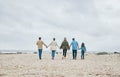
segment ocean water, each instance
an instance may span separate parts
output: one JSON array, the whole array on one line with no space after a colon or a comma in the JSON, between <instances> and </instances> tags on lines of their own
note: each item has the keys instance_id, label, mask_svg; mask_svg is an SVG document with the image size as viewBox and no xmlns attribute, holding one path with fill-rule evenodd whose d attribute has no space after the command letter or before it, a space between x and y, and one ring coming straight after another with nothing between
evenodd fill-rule
<instances>
[{"instance_id":1,"label":"ocean water","mask_svg":"<svg viewBox=\"0 0 120 77\"><path fill-rule=\"evenodd\" d=\"M12 53L10 54L14 53L12 54L16 53L20 53L18 54L23 53L37 53L39 51L37 50L0 50L0 53ZM49 51L47 51L43 50L43 53L51 53L50 49ZM55 52L59 53L62 53L62 50L58 50ZM67 50L67 53L71 53L73 52L69 50L68 52ZM79 50L78 53L80 52Z\"/></svg>"},{"instance_id":2,"label":"ocean water","mask_svg":"<svg viewBox=\"0 0 120 77\"><path fill-rule=\"evenodd\" d=\"M0 53L33 53L38 51L30 50L0 50Z\"/></svg>"},{"instance_id":3,"label":"ocean water","mask_svg":"<svg viewBox=\"0 0 120 77\"><path fill-rule=\"evenodd\" d=\"M14 53L12 54L16 53L20 53L18 54L22 53L24 54L25 53L37 53L39 51L37 50L0 50L0 53L12 53L10 54ZM51 51L47 51L43 50L43 53L51 53ZM61 51L57 51L55 52L62 53L62 51ZM70 53L69 51L68 53Z\"/></svg>"},{"instance_id":4,"label":"ocean water","mask_svg":"<svg viewBox=\"0 0 120 77\"><path fill-rule=\"evenodd\" d=\"M38 50L0 50L0 53L6 53L10 54L8 53L15 54L13 53L18 54L16 53L21 54L34 53L38 53ZM102 52L106 52L108 51L88 51L85 53L95 53ZM49 50L43 50L43 53L51 53L51 51ZM56 53L62 54L62 50L57 50ZM72 50L68 50L67 53L71 54L72 52ZM81 53L81 51L79 50L76 52ZM107 52L109 53L113 53L114 52ZM119 51L119 53L120 53L120 52Z\"/></svg>"}]
</instances>

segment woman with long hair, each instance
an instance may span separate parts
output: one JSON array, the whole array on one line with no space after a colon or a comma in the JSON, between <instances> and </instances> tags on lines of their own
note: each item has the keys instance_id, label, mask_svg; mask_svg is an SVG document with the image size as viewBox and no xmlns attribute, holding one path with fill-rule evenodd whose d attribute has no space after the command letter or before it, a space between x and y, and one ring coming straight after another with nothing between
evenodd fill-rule
<instances>
[{"instance_id":1,"label":"woman with long hair","mask_svg":"<svg viewBox=\"0 0 120 77\"><path fill-rule=\"evenodd\" d=\"M81 49L80 47L81 51L81 59L84 59L84 54L86 50L85 44L83 42L81 45Z\"/></svg>"},{"instance_id":2,"label":"woman with long hair","mask_svg":"<svg viewBox=\"0 0 120 77\"><path fill-rule=\"evenodd\" d=\"M62 59L66 59L66 54L68 49L69 50L70 49L69 44L66 38L64 38L63 42L61 44L60 49L63 49L63 55Z\"/></svg>"}]
</instances>

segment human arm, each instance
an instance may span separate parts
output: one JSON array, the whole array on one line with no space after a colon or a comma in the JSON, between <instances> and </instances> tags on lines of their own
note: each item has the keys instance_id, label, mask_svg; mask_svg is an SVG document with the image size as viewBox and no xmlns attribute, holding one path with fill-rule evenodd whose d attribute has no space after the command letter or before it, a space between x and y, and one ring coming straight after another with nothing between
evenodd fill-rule
<instances>
[{"instance_id":1,"label":"human arm","mask_svg":"<svg viewBox=\"0 0 120 77\"><path fill-rule=\"evenodd\" d=\"M86 51L86 47L84 47L85 49L85 53Z\"/></svg>"},{"instance_id":2,"label":"human arm","mask_svg":"<svg viewBox=\"0 0 120 77\"><path fill-rule=\"evenodd\" d=\"M48 46L48 47L52 45L52 41Z\"/></svg>"},{"instance_id":3,"label":"human arm","mask_svg":"<svg viewBox=\"0 0 120 77\"><path fill-rule=\"evenodd\" d=\"M58 44L56 42L56 46L59 48Z\"/></svg>"},{"instance_id":4,"label":"human arm","mask_svg":"<svg viewBox=\"0 0 120 77\"><path fill-rule=\"evenodd\" d=\"M43 45L47 47L46 48L48 47L43 41Z\"/></svg>"},{"instance_id":5,"label":"human arm","mask_svg":"<svg viewBox=\"0 0 120 77\"><path fill-rule=\"evenodd\" d=\"M63 43L63 41L60 47L60 49L62 49Z\"/></svg>"},{"instance_id":6,"label":"human arm","mask_svg":"<svg viewBox=\"0 0 120 77\"><path fill-rule=\"evenodd\" d=\"M69 51L70 49L70 47L68 42L67 41L67 47Z\"/></svg>"},{"instance_id":7,"label":"human arm","mask_svg":"<svg viewBox=\"0 0 120 77\"><path fill-rule=\"evenodd\" d=\"M72 43L68 46L71 48Z\"/></svg>"},{"instance_id":8,"label":"human arm","mask_svg":"<svg viewBox=\"0 0 120 77\"><path fill-rule=\"evenodd\" d=\"M78 42L77 43L78 49L80 49Z\"/></svg>"},{"instance_id":9,"label":"human arm","mask_svg":"<svg viewBox=\"0 0 120 77\"><path fill-rule=\"evenodd\" d=\"M38 42L36 42L36 45L38 45Z\"/></svg>"}]
</instances>

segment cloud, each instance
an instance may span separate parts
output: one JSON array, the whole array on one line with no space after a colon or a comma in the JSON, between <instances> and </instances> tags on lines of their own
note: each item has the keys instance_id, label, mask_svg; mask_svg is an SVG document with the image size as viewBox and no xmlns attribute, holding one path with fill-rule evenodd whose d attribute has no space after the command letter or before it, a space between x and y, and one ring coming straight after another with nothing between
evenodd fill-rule
<instances>
[{"instance_id":1,"label":"cloud","mask_svg":"<svg viewBox=\"0 0 120 77\"><path fill-rule=\"evenodd\" d=\"M120 21L120 9L119 0L99 0L79 0L81 1L75 0L68 0L70 1L65 0L55 1L56 0L51 1L47 0L44 1L40 0L12 0L13 1L5 0L1 0L0 3L0 37L1 35L0 42L0 48L3 49L26 49L33 50L37 49L35 45L36 41L40 35L46 43L49 44L54 36L57 40L59 45L65 36L66 38L67 36L69 43L74 36L78 42L79 40L79 44L81 44L81 42L85 42L88 50L90 51L109 50L113 51L114 50L120 50L119 46L120 46L119 42L120 36L119 26L120 24L119 19Z\"/></svg>"}]
</instances>

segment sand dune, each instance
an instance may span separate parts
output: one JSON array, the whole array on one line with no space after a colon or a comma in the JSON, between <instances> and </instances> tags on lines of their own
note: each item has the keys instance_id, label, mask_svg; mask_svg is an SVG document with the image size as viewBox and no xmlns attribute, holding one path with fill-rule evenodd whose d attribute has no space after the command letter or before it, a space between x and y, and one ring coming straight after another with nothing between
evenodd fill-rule
<instances>
[{"instance_id":1,"label":"sand dune","mask_svg":"<svg viewBox=\"0 0 120 77\"><path fill-rule=\"evenodd\" d=\"M81 60L80 58L80 54L78 54L78 56L77 60L72 60L72 55L70 54L67 55L67 59L66 60L62 60L62 58L61 54L56 55L55 60L51 60L51 55L49 54L43 54L43 59L41 60L38 59L38 55L36 54L4 54L0 55L0 77L120 77L120 55L116 54L117 55L111 54L113 55L103 55L87 54L89 55L85 56L85 60Z\"/></svg>"}]
</instances>

